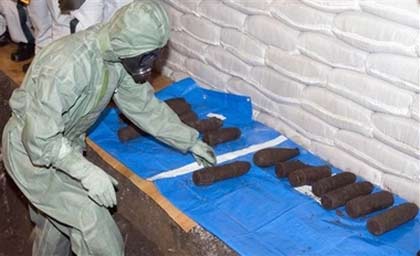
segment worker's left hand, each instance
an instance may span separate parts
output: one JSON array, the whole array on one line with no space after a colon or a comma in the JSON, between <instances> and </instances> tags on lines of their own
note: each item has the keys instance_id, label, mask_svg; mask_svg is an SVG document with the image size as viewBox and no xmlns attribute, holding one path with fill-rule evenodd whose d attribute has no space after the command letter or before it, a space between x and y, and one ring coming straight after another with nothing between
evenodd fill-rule
<instances>
[{"instance_id":1,"label":"worker's left hand","mask_svg":"<svg viewBox=\"0 0 420 256\"><path fill-rule=\"evenodd\" d=\"M196 144L192 147L190 151L191 151L194 157L198 164L205 167L214 166L216 163L216 157L214 152L212 148L208 145L200 140L198 140Z\"/></svg>"}]
</instances>

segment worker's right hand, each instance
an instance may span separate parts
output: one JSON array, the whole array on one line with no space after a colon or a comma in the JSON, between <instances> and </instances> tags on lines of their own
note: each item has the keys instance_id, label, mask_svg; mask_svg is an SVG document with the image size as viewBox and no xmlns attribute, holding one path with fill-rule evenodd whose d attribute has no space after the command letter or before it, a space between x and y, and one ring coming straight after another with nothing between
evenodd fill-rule
<instances>
[{"instance_id":1,"label":"worker's right hand","mask_svg":"<svg viewBox=\"0 0 420 256\"><path fill-rule=\"evenodd\" d=\"M102 206L108 207L112 207L117 204L116 195L114 187L118 185L117 180L110 176L98 167L94 166L95 167L89 169L86 176L81 179L81 184L88 192L89 197L98 204Z\"/></svg>"},{"instance_id":2,"label":"worker's right hand","mask_svg":"<svg viewBox=\"0 0 420 256\"><path fill-rule=\"evenodd\" d=\"M196 143L190 150L192 153L197 162L200 166L207 167L214 166L217 162L217 160L214 152L212 148L208 145L200 140L199 139Z\"/></svg>"}]
</instances>

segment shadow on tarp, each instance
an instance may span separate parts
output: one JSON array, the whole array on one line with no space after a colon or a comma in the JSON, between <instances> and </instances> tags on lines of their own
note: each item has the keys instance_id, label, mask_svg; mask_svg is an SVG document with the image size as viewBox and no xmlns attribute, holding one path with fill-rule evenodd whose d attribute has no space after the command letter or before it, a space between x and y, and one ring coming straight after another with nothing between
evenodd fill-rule
<instances>
[{"instance_id":1,"label":"shadow on tarp","mask_svg":"<svg viewBox=\"0 0 420 256\"><path fill-rule=\"evenodd\" d=\"M209 231L217 236L235 250L242 255L402 255L414 255L420 248L420 219L418 215L415 220L403 225L397 229L378 237L371 235L366 228L366 220L377 213L354 220L347 216L343 207L332 211L325 210L312 198L305 195L291 187L286 179L279 180L275 176L273 167L261 169L253 164L250 172L242 177L221 182L205 187L197 187L192 183L191 174L155 181L158 188L173 204ZM216 151L218 155L270 140L280 135L276 131L250 119L252 111L249 98L206 90L198 87L192 79L186 79L159 92L157 96L163 100L175 97L185 97L202 119L209 112L222 114L227 117L226 126L240 126L243 135L240 140L217 146ZM114 109L110 109L89 136L93 141L143 178L150 177L158 173L183 166L194 161L190 155L184 155L148 137L139 138L128 143L120 143L116 133L122 125L118 120L118 112ZM277 146L290 148L299 147L302 153L296 158L308 164L321 165L328 163L288 140ZM235 159L252 162L252 153ZM402 198L396 197L395 205L403 202ZM333 172L341 172L334 168Z\"/></svg>"}]
</instances>

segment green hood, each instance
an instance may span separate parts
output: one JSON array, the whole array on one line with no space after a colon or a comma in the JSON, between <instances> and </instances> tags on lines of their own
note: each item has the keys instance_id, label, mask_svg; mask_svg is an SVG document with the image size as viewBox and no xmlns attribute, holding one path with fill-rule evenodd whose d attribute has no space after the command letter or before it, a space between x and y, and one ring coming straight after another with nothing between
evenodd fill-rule
<instances>
[{"instance_id":1,"label":"green hood","mask_svg":"<svg viewBox=\"0 0 420 256\"><path fill-rule=\"evenodd\" d=\"M165 46L169 38L169 19L163 7L155 1L149 0L134 0L133 3L127 5L118 10L111 20L102 28L99 36L101 47L105 55L105 60L115 60L115 57L120 58L133 57L153 50Z\"/></svg>"}]
</instances>

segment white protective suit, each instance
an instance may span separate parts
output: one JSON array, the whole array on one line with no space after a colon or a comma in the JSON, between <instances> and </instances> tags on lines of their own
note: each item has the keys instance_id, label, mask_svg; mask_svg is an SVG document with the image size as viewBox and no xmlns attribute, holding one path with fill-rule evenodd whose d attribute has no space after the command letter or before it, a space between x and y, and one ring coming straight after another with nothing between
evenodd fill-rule
<instances>
[{"instance_id":1,"label":"white protective suit","mask_svg":"<svg viewBox=\"0 0 420 256\"><path fill-rule=\"evenodd\" d=\"M0 0L0 13L2 13L6 20L7 26L11 40L16 43L28 43L28 39L24 32L23 32L20 20L16 1L10 0ZM27 25L29 30L30 25L28 21Z\"/></svg>"},{"instance_id":2,"label":"white protective suit","mask_svg":"<svg viewBox=\"0 0 420 256\"><path fill-rule=\"evenodd\" d=\"M104 8L106 0L88 0L77 10L73 11L69 14L61 14L61 12L58 4L58 0L31 0L30 4L28 7L29 15L33 24L35 29L35 33L37 50L41 49L53 41L70 34L70 22L75 18L79 21L76 27L76 32L81 31L104 21Z\"/></svg>"}]
</instances>

